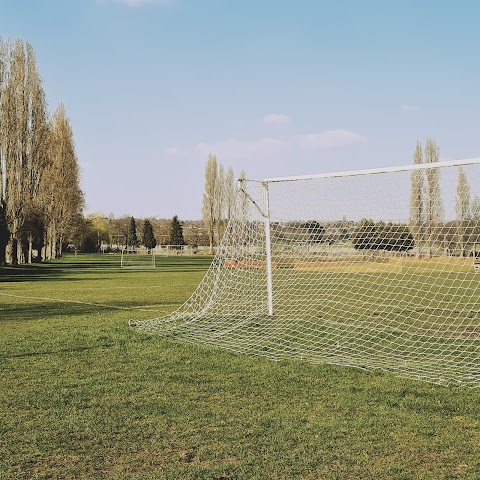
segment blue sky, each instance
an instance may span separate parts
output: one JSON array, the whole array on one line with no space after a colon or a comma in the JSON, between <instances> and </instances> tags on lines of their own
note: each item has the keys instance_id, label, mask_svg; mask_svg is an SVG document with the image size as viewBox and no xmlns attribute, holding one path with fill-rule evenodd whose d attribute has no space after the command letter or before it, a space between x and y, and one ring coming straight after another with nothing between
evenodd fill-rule
<instances>
[{"instance_id":1,"label":"blue sky","mask_svg":"<svg viewBox=\"0 0 480 480\"><path fill-rule=\"evenodd\" d=\"M20 37L34 45L50 111L63 101L73 128L88 211L119 215L199 218L207 155L213 152L226 167L233 166L236 175L244 169L250 179L398 165L411 163L416 141L434 137L445 160L480 156L479 130L480 106L480 65L478 56L480 1L414 0L288 0L0 0L0 37Z\"/></svg>"}]
</instances>

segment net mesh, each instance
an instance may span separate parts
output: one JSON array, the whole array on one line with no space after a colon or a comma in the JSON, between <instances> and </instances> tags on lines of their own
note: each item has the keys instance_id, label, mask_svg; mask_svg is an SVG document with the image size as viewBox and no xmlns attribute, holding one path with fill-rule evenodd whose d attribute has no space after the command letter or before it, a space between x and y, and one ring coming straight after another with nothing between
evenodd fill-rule
<instances>
[{"instance_id":1,"label":"net mesh","mask_svg":"<svg viewBox=\"0 0 480 480\"><path fill-rule=\"evenodd\" d=\"M154 268L156 264L154 251L144 248L135 248L131 247L122 249L120 260L120 266L123 268L136 268L140 269L149 268Z\"/></svg>"},{"instance_id":2,"label":"net mesh","mask_svg":"<svg viewBox=\"0 0 480 480\"><path fill-rule=\"evenodd\" d=\"M327 363L388 371L403 377L419 379L435 383L480 386L480 275L477 271L477 258L480 254L480 165L475 163L442 162L374 173L335 175L294 180L246 181L240 184L235 211L219 249L206 275L190 299L178 310L167 317L130 322L144 331L174 337L183 341L222 347L234 351L277 359L294 358L316 363ZM271 296L268 287L269 271L271 275ZM272 260L268 269L269 249Z\"/></svg>"}]
</instances>

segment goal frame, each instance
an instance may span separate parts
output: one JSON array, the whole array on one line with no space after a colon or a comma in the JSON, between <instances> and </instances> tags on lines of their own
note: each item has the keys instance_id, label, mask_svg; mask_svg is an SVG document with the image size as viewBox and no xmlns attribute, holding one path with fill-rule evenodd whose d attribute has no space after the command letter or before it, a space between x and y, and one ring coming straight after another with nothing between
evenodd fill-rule
<instances>
[{"instance_id":1,"label":"goal frame","mask_svg":"<svg viewBox=\"0 0 480 480\"><path fill-rule=\"evenodd\" d=\"M145 269L156 268L155 254L154 249L143 249L128 247L124 247L121 251L120 268L137 269ZM129 251L133 255L139 254L144 256L147 255L151 257L151 263L142 265L124 265L124 257Z\"/></svg>"},{"instance_id":2,"label":"goal frame","mask_svg":"<svg viewBox=\"0 0 480 480\"><path fill-rule=\"evenodd\" d=\"M427 170L433 167L437 168L472 165L480 163L480 156L468 159L436 162L433 164L429 163L425 163L391 167L345 171L339 171L330 173L318 174L312 174L293 176L269 177L263 179L262 183L263 193L263 209L260 213L264 217L264 221L266 248L266 273L268 314L271 318L274 314L273 295L272 262L271 247L270 216L269 184L272 183L296 181L309 180L325 178L347 177L382 174L392 172L396 172L420 170ZM241 182L239 182L239 188L241 188Z\"/></svg>"}]
</instances>

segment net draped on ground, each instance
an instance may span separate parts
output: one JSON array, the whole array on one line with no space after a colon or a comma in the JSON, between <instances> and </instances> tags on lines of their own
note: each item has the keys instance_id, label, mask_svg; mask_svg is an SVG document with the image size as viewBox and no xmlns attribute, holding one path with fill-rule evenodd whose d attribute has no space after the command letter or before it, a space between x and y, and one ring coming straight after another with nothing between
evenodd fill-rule
<instances>
[{"instance_id":1,"label":"net draped on ground","mask_svg":"<svg viewBox=\"0 0 480 480\"><path fill-rule=\"evenodd\" d=\"M218 251L206 275L194 293L181 308L166 317L129 322L139 329L193 343L222 347L232 351L278 359L294 358L316 363L325 363L388 371L403 377L421 379L435 383L480 387L480 273L476 273L477 258L480 254L480 159L461 162L442 162L375 171L259 181L244 181L240 183L235 210ZM268 272L271 276L271 291L269 304Z\"/></svg>"}]
</instances>

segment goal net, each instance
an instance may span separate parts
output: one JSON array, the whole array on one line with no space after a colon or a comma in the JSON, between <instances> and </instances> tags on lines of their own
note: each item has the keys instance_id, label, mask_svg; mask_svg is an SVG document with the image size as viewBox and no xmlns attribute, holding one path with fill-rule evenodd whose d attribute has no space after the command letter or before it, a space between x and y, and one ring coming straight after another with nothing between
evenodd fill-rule
<instances>
[{"instance_id":1,"label":"goal net","mask_svg":"<svg viewBox=\"0 0 480 480\"><path fill-rule=\"evenodd\" d=\"M166 257L179 255L186 256L192 256L194 253L194 248L190 245L157 245L154 250L156 255L166 256Z\"/></svg>"},{"instance_id":2,"label":"goal net","mask_svg":"<svg viewBox=\"0 0 480 480\"><path fill-rule=\"evenodd\" d=\"M480 201L480 159L420 164L401 167L308 176L276 178L240 182L235 210L217 254L203 280L193 294L181 308L167 317L130 322L140 329L194 343L219 346L234 351L277 359L294 358L316 363L326 363L393 372L397 375L436 383L480 386Z\"/></svg>"},{"instance_id":3,"label":"goal net","mask_svg":"<svg viewBox=\"0 0 480 480\"><path fill-rule=\"evenodd\" d=\"M120 266L123 268L155 268L155 255L153 251L145 248L126 247L122 249L121 254Z\"/></svg>"}]
</instances>

